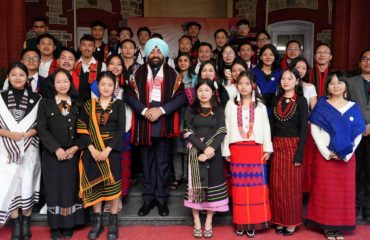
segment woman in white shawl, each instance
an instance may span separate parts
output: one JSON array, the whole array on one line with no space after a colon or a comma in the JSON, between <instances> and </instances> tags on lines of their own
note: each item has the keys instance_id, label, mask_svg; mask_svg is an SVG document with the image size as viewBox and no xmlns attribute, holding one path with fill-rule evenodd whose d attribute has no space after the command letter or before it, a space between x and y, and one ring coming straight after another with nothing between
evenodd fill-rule
<instances>
[{"instance_id":1,"label":"woman in white shawl","mask_svg":"<svg viewBox=\"0 0 370 240\"><path fill-rule=\"evenodd\" d=\"M41 98L39 94L32 92L27 86L31 86L31 82L27 79L28 73L26 66L21 63L14 63L9 65L8 72L9 88L0 94L0 190L0 227L4 226L10 215L13 223L12 239L31 239L30 224L30 217L34 203L38 201L39 195L40 177L41 169L40 164L39 141L36 129L36 123L38 104ZM23 211L20 218L19 210Z\"/></svg>"}]
</instances>

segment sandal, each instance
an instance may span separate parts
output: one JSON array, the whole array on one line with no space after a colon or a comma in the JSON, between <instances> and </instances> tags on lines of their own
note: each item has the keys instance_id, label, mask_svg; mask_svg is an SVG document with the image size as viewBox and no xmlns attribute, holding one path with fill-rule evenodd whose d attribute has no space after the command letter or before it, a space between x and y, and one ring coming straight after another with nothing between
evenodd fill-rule
<instances>
[{"instance_id":1,"label":"sandal","mask_svg":"<svg viewBox=\"0 0 370 240\"><path fill-rule=\"evenodd\" d=\"M244 234L244 230L240 229L238 229L235 231L236 235L241 236Z\"/></svg>"},{"instance_id":2,"label":"sandal","mask_svg":"<svg viewBox=\"0 0 370 240\"><path fill-rule=\"evenodd\" d=\"M177 190L180 185L182 184L182 180L181 179L179 180L175 180L171 182L170 187L171 190Z\"/></svg>"},{"instance_id":3,"label":"sandal","mask_svg":"<svg viewBox=\"0 0 370 240\"><path fill-rule=\"evenodd\" d=\"M327 240L336 240L336 233L334 231L330 231L326 230L328 231L324 231L324 235Z\"/></svg>"},{"instance_id":4,"label":"sandal","mask_svg":"<svg viewBox=\"0 0 370 240\"><path fill-rule=\"evenodd\" d=\"M198 229L194 228L193 230L193 234L194 238L202 238L203 234L202 236L202 232L201 229Z\"/></svg>"},{"instance_id":5,"label":"sandal","mask_svg":"<svg viewBox=\"0 0 370 240\"><path fill-rule=\"evenodd\" d=\"M213 237L213 232L212 228L208 230L205 229L204 232L204 238L209 239Z\"/></svg>"},{"instance_id":6,"label":"sandal","mask_svg":"<svg viewBox=\"0 0 370 240\"><path fill-rule=\"evenodd\" d=\"M255 234L255 231L253 230L247 230L246 233L248 238L253 238Z\"/></svg>"},{"instance_id":7,"label":"sandal","mask_svg":"<svg viewBox=\"0 0 370 240\"><path fill-rule=\"evenodd\" d=\"M343 235L340 231L336 231L335 234L335 239L338 240L344 240L344 236Z\"/></svg>"}]
</instances>

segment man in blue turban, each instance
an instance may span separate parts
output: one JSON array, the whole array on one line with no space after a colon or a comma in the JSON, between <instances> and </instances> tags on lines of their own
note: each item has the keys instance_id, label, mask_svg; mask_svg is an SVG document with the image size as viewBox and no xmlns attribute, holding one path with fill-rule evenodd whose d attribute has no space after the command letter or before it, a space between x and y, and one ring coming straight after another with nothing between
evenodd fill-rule
<instances>
[{"instance_id":1,"label":"man in blue turban","mask_svg":"<svg viewBox=\"0 0 370 240\"><path fill-rule=\"evenodd\" d=\"M179 110L182 105L186 103L186 98L183 85L181 79L177 77L176 71L164 61L169 53L169 48L166 42L158 38L151 38L145 45L144 50L147 57L147 62L139 67L129 82L130 86L126 92L126 99L128 103L134 111L134 120L132 125L131 138L135 145L139 145L143 170L143 187L142 194L144 202L139 210L138 215L143 216L147 215L156 203L160 216L167 216L169 213L167 202L169 195L170 155L169 149L170 143L170 138L179 136L180 132L179 125Z\"/></svg>"}]
</instances>

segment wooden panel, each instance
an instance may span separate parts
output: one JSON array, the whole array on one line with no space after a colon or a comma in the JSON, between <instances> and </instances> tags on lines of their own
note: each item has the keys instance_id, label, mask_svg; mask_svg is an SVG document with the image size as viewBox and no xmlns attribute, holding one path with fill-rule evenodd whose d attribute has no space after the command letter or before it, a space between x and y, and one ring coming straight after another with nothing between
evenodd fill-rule
<instances>
[{"instance_id":1,"label":"wooden panel","mask_svg":"<svg viewBox=\"0 0 370 240\"><path fill-rule=\"evenodd\" d=\"M228 16L228 0L164 0L144 0L144 17L193 17L216 18L224 18Z\"/></svg>"}]
</instances>

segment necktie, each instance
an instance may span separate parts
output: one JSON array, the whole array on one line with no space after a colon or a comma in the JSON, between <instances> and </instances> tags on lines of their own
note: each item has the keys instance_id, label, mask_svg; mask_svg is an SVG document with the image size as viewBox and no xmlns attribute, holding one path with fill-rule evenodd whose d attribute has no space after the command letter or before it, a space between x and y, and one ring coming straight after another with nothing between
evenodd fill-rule
<instances>
[{"instance_id":1,"label":"necktie","mask_svg":"<svg viewBox=\"0 0 370 240\"><path fill-rule=\"evenodd\" d=\"M32 77L30 78L28 78L27 83L28 90L29 89L33 91L32 86L32 81L35 79Z\"/></svg>"}]
</instances>

